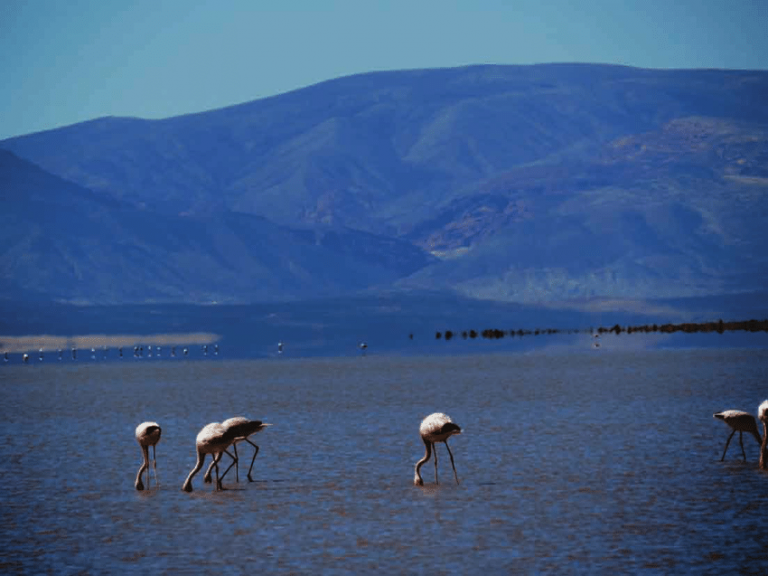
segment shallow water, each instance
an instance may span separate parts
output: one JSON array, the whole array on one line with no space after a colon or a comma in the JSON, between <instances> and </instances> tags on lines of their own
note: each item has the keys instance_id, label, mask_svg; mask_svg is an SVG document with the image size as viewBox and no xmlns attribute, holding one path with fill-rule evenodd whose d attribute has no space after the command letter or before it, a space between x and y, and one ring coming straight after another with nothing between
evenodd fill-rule
<instances>
[{"instance_id":1,"label":"shallow water","mask_svg":"<svg viewBox=\"0 0 768 576\"><path fill-rule=\"evenodd\" d=\"M752 437L743 438L749 462L743 464L737 434L723 463L719 461L730 429L711 414L732 407L753 412L768 395L768 351L752 349L510 354L454 357L375 357L336 359L38 365L0 367L2 398L0 570L4 573L87 573L318 572L607 574L612 573L768 573L768 474L757 470L758 446ZM202 425L240 414L275 424L252 438L260 447L251 484L244 478L253 450L241 443L240 483L230 471L224 485L232 489L217 493L197 475L191 495L179 489L195 462L194 439ZM434 411L446 411L465 431L450 440L461 484L455 485L446 448L439 446L439 486L431 462L423 467L424 488L413 487L413 465L425 451L417 433L421 418ZM142 457L133 435L137 423L159 421L164 433L157 449L160 487L137 493L132 485Z\"/></svg>"}]
</instances>

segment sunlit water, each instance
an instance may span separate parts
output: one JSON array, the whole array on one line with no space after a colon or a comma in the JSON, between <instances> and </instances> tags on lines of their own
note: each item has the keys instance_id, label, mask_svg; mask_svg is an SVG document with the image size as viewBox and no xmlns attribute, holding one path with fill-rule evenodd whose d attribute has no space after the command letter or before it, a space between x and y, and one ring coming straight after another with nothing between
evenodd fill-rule
<instances>
[{"instance_id":1,"label":"sunlit water","mask_svg":"<svg viewBox=\"0 0 768 576\"><path fill-rule=\"evenodd\" d=\"M2 399L0 573L264 573L597 574L768 573L768 474L757 470L759 447L752 437L743 437L748 461L743 464L737 434L723 463L719 461L730 429L711 414L730 407L755 412L760 401L768 398L768 350L707 350L607 352L577 352L417 358L377 357L338 359L80 364L0 367ZM194 440L201 426L236 415L262 419L275 425L252 438L261 446L251 484L244 478L253 449L242 443L240 482L228 474L221 493L197 475L191 495L180 489L195 461ZM450 440L461 484L455 483L445 447L439 446L440 485L436 485L431 461L422 469L425 487L413 486L413 466L425 451L417 433L421 418L434 411L446 411L465 431ZM132 485L142 457L133 436L137 423L156 419L164 430L157 452L160 486L140 493Z\"/></svg>"}]
</instances>

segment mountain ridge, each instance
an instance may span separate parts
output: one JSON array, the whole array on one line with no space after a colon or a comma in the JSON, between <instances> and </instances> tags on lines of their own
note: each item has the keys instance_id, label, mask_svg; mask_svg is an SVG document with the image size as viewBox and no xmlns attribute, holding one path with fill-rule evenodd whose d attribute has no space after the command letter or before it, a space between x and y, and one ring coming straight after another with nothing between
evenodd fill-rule
<instances>
[{"instance_id":1,"label":"mountain ridge","mask_svg":"<svg viewBox=\"0 0 768 576\"><path fill-rule=\"evenodd\" d=\"M334 283L336 291L437 288L473 297L527 302L598 296L643 298L748 292L765 286L768 237L764 229L768 183L768 72L724 70L654 70L611 65L547 64L524 66L477 65L458 68L375 72L334 79L279 95L218 109L159 120L107 118L5 140L0 145L52 174L159 219L197 216L226 219L234 213L260 217L288 229L323 226L372 234L389 247L388 274L367 280L349 270L346 282ZM265 297L240 290L237 301ZM285 296L303 298L311 291L301 289ZM403 258L420 266L392 266Z\"/></svg>"}]
</instances>

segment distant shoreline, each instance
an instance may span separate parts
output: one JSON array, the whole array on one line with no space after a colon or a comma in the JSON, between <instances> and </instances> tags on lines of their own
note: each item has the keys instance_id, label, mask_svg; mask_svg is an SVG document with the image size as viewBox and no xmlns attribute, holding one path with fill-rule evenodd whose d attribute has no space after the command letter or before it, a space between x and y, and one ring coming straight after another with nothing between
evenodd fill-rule
<instances>
[{"instance_id":1,"label":"distant shoreline","mask_svg":"<svg viewBox=\"0 0 768 576\"><path fill-rule=\"evenodd\" d=\"M610 328L604 327L581 329L562 329L552 328L531 330L527 329L510 330L492 329L485 329L479 332L475 330L463 331L458 333L451 330L443 332L437 331L434 336L438 340L443 339L447 342L457 336L474 339L479 336L485 339L500 339L506 336L515 337L559 334L592 333L596 336L600 334L611 333L618 335L622 333L672 333L676 332L695 333L707 333L716 332L720 334L729 331L768 332L768 319L760 320L752 320L723 322L723 320L697 323L690 322L675 324L670 323L660 324L648 324L623 327L617 324Z\"/></svg>"},{"instance_id":2,"label":"distant shoreline","mask_svg":"<svg viewBox=\"0 0 768 576\"><path fill-rule=\"evenodd\" d=\"M33 350L53 351L74 348L78 349L132 347L138 345L148 346L197 345L213 344L221 339L221 335L210 333L162 333L143 335L111 335L99 334L64 336L44 335L0 336L0 353L18 353Z\"/></svg>"}]
</instances>

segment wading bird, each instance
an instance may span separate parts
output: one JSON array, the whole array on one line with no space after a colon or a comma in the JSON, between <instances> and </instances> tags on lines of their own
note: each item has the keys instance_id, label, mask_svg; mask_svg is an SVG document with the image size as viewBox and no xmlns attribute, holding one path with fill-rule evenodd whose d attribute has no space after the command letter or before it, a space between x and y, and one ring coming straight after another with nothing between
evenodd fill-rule
<instances>
[{"instance_id":1,"label":"wading bird","mask_svg":"<svg viewBox=\"0 0 768 576\"><path fill-rule=\"evenodd\" d=\"M228 432L237 434L232 443L235 462L229 466L221 476L221 481L233 464L236 468L236 481L239 482L239 459L236 448L237 444L244 441L252 445L255 450L247 476L249 481L253 482L251 474L255 459L259 451L259 446L248 440L249 436L259 432L271 425L258 420L250 420L244 417L233 417L222 422L222 426L226 428ZM204 476L204 481L207 483L211 482L211 474L214 464L211 463Z\"/></svg>"},{"instance_id":2,"label":"wading bird","mask_svg":"<svg viewBox=\"0 0 768 576\"><path fill-rule=\"evenodd\" d=\"M210 423L203 428L198 434L196 438L196 443L197 461L195 467L193 468L182 486L182 490L189 492L193 491L192 483L192 479L199 471L203 467L206 455L211 453L216 471L216 489L223 489L219 475L218 468L218 463L225 451L234 461L234 457L226 450L235 439L239 430L227 429L220 423Z\"/></svg>"},{"instance_id":3,"label":"wading bird","mask_svg":"<svg viewBox=\"0 0 768 576\"><path fill-rule=\"evenodd\" d=\"M738 431L740 435L740 441L744 462L746 462L746 456L743 445L742 434L744 432L751 433L759 444L762 445L762 440L758 431L755 419L752 415L746 412L735 410L727 410L719 413L713 414L713 417L724 421L733 430L726 443L724 452L721 461L723 461L730 442L734 434Z\"/></svg>"},{"instance_id":4,"label":"wading bird","mask_svg":"<svg viewBox=\"0 0 768 576\"><path fill-rule=\"evenodd\" d=\"M149 447L153 447L153 458L152 462L155 475L156 486L160 486L157 478L156 459L156 445L159 441L161 436L161 427L155 422L145 422L137 426L135 433L136 439L142 450L143 462L138 472L135 483L136 490L144 490L144 486L142 482L142 475L145 470L147 471L147 488L150 483L149 460Z\"/></svg>"},{"instance_id":5,"label":"wading bird","mask_svg":"<svg viewBox=\"0 0 768 576\"><path fill-rule=\"evenodd\" d=\"M759 467L762 471L768 469L768 400L766 400L758 407L758 417L763 425L763 438L759 463Z\"/></svg>"},{"instance_id":6,"label":"wading bird","mask_svg":"<svg viewBox=\"0 0 768 576\"><path fill-rule=\"evenodd\" d=\"M457 484L459 483L452 454L448 445L447 441L450 436L456 434L461 434L461 428L456 424L451 421L450 417L442 413L433 413L425 418L421 423L419 431L426 448L425 456L416 463L414 481L414 485L423 486L423 481L420 474L420 467L429 460L434 446L435 483L438 484L438 463L436 443L443 442L448 450Z\"/></svg>"}]
</instances>

